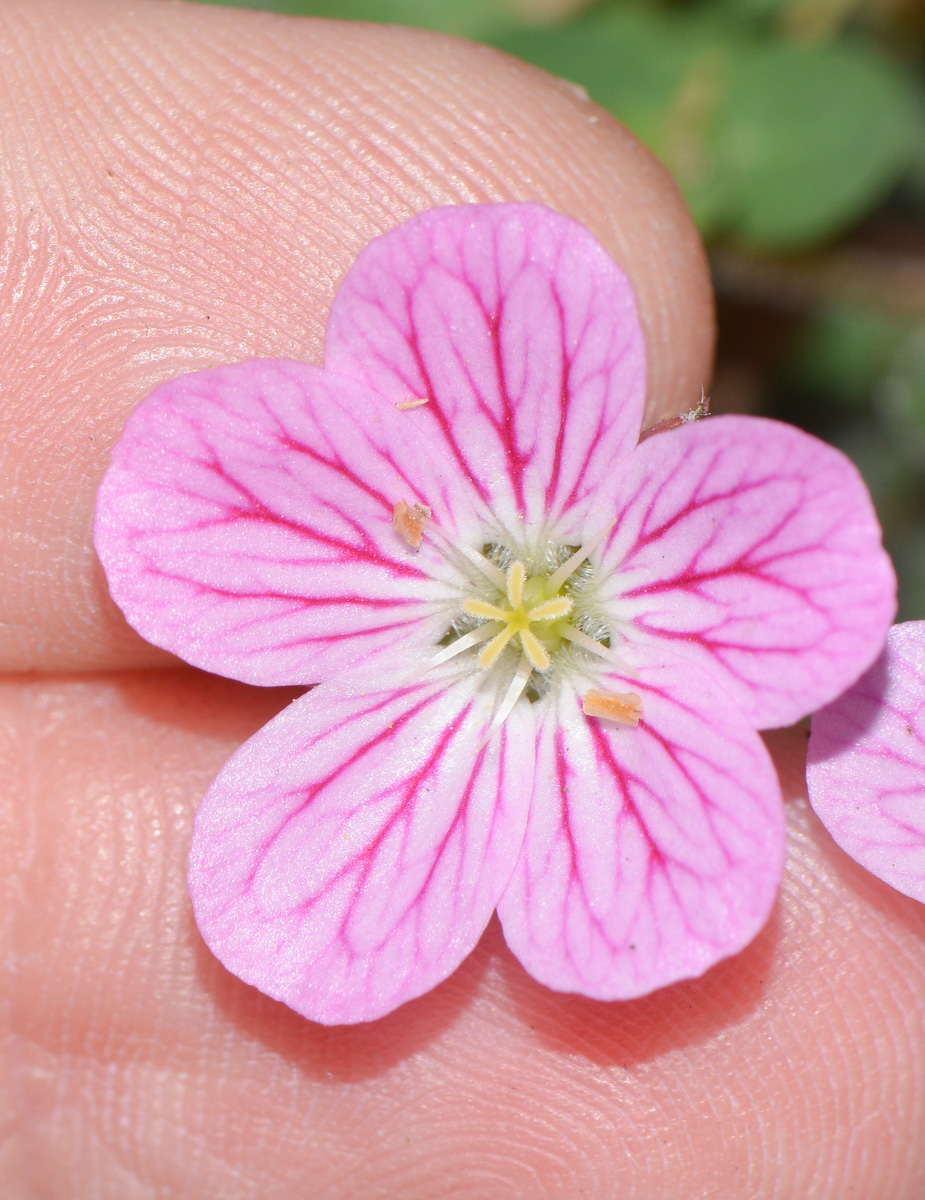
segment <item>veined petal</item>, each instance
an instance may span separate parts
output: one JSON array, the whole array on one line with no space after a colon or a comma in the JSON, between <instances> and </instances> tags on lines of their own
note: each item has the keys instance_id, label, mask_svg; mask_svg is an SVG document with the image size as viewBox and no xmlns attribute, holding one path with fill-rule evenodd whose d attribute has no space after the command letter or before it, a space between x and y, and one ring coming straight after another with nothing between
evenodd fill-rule
<instances>
[{"instance_id":1,"label":"veined petal","mask_svg":"<svg viewBox=\"0 0 925 1200\"><path fill-rule=\"evenodd\" d=\"M447 626L440 603L456 596L444 561L429 542L414 552L392 528L392 509L398 499L437 505L458 485L457 472L419 442L394 408L351 382L296 362L257 360L181 377L158 388L134 411L113 451L112 463L99 492L94 537L112 594L131 624L147 639L208 670L256 684L308 683L347 672L356 663L392 662L412 644L435 644ZM413 477L395 463L395 446L419 461Z\"/></svg>"},{"instance_id":2,"label":"veined petal","mask_svg":"<svg viewBox=\"0 0 925 1200\"><path fill-rule=\"evenodd\" d=\"M422 681L360 691L323 684L289 707L238 751L218 776L197 811L188 880L199 927L210 948L233 973L313 1020L331 1024L370 1020L427 991L451 973L476 944L511 873L521 845L532 778L533 716L529 705L521 705L486 745L493 696L484 690L484 677L474 673L449 686L432 674Z\"/></svg>"},{"instance_id":3,"label":"veined petal","mask_svg":"<svg viewBox=\"0 0 925 1200\"><path fill-rule=\"evenodd\" d=\"M587 230L567 217L533 203L447 207L430 210L371 242L360 254L340 286L327 323L326 367L360 380L395 403L414 397L429 401L406 414L471 480L486 508L511 531L525 523L529 534L554 522L563 538L587 524L611 519L615 483L613 465L636 445L643 411L645 383L644 347L632 289L625 275Z\"/></svg>"},{"instance_id":4,"label":"veined petal","mask_svg":"<svg viewBox=\"0 0 925 1200\"><path fill-rule=\"evenodd\" d=\"M813 716L807 759L807 780L810 803L836 842L861 865L901 892L925 903L925 621L894 625L881 658L845 695Z\"/></svg>"},{"instance_id":5,"label":"veined petal","mask_svg":"<svg viewBox=\"0 0 925 1200\"><path fill-rule=\"evenodd\" d=\"M622 468L619 522L604 549L601 573L613 602L610 611L616 625L627 637L648 637L673 644L720 679L739 701L747 718L761 729L791 723L832 699L853 682L879 654L895 609L895 577L867 491L853 465L837 450L790 426L755 418L724 416L685 426L646 440Z\"/></svg>"},{"instance_id":6,"label":"veined petal","mask_svg":"<svg viewBox=\"0 0 925 1200\"><path fill-rule=\"evenodd\" d=\"M642 717L636 728L583 715L579 698L565 689L544 716L539 733L534 790L523 851L498 908L507 943L533 977L550 987L605 1000L632 998L684 978L697 977L719 960L742 949L763 926L776 896L784 858L784 816L777 778L760 736L745 725L729 698L707 675L677 659L650 666L636 649L636 675L609 681L614 691L632 690L642 698Z\"/></svg>"}]
</instances>

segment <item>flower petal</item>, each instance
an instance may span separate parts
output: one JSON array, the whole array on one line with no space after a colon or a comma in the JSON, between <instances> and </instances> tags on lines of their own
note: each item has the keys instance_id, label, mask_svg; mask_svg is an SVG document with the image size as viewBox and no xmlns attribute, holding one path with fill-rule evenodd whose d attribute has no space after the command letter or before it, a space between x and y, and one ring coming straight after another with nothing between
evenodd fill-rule
<instances>
[{"instance_id":1,"label":"flower petal","mask_svg":"<svg viewBox=\"0 0 925 1200\"><path fill-rule=\"evenodd\" d=\"M813 716L807 759L807 782L811 804L837 843L860 864L901 892L925 903L925 621L897 625L889 633L886 650L876 664L844 696Z\"/></svg>"},{"instance_id":2,"label":"flower petal","mask_svg":"<svg viewBox=\"0 0 925 1200\"><path fill-rule=\"evenodd\" d=\"M671 643L719 678L738 700L746 716L760 729L792 723L847 688L879 653L895 608L895 578L867 491L853 465L838 451L790 426L755 418L724 416L688 425L644 441L622 472L621 517L603 553L602 574L612 573L604 585L614 598L611 613L616 627L629 637L649 637Z\"/></svg>"},{"instance_id":3,"label":"flower petal","mask_svg":"<svg viewBox=\"0 0 925 1200\"><path fill-rule=\"evenodd\" d=\"M550 987L603 999L627 999L702 973L719 960L742 949L764 924L777 892L784 856L784 817L777 778L760 736L742 722L733 704L707 676L676 659L659 666L640 664L636 677L611 680L613 691L634 691L642 698L642 719L636 728L583 716L578 698L564 689L556 711L546 713L539 733L534 791L523 851L498 910L509 947L534 977Z\"/></svg>"},{"instance_id":4,"label":"flower petal","mask_svg":"<svg viewBox=\"0 0 925 1200\"><path fill-rule=\"evenodd\" d=\"M415 552L391 527L395 501L439 503L447 491L459 490L458 472L421 444L393 407L352 383L296 362L257 360L177 378L157 389L132 414L116 447L98 499L94 540L114 599L143 637L208 670L256 684L307 683L346 672L359 660L369 667L405 652L409 644L436 644L449 622L437 604L457 593L444 561L430 543ZM395 464L396 447L420 460L413 479Z\"/></svg>"},{"instance_id":5,"label":"flower petal","mask_svg":"<svg viewBox=\"0 0 925 1200\"><path fill-rule=\"evenodd\" d=\"M429 402L408 414L472 481L486 506L508 530L517 530L524 520L530 533L567 516L563 537L593 508L609 520L615 485L612 466L636 445L643 411L645 383L644 347L632 289L625 275L588 231L572 220L534 203L447 207L430 210L371 242L361 253L340 286L326 328L326 367L363 381L394 402L426 397Z\"/></svg>"},{"instance_id":6,"label":"flower petal","mask_svg":"<svg viewBox=\"0 0 925 1200\"><path fill-rule=\"evenodd\" d=\"M188 880L199 927L210 948L233 973L310 1018L327 1024L368 1021L427 991L451 973L476 944L509 877L522 841L533 770L533 720L530 706L522 704L486 745L485 735L493 703L483 675L470 675L452 686L430 675L425 681L360 691L323 684L288 708L239 750L218 776L197 811Z\"/></svg>"}]
</instances>

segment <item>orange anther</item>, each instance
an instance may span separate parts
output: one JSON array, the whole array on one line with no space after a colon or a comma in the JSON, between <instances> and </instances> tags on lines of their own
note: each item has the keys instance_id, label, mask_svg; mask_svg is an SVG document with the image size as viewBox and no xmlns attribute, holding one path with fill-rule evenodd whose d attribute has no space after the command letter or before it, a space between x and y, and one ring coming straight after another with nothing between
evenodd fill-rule
<instances>
[{"instance_id":1,"label":"orange anther","mask_svg":"<svg viewBox=\"0 0 925 1200\"><path fill-rule=\"evenodd\" d=\"M641 697L635 693L614 693L590 688L582 698L582 709L586 715L611 720L634 727L638 725L641 714Z\"/></svg>"},{"instance_id":2,"label":"orange anther","mask_svg":"<svg viewBox=\"0 0 925 1200\"><path fill-rule=\"evenodd\" d=\"M426 525L426 521L431 515L431 510L427 505L416 504L409 506L404 500L399 500L394 506L392 520L393 526L399 534L410 546L417 548L421 545L423 533Z\"/></svg>"}]
</instances>

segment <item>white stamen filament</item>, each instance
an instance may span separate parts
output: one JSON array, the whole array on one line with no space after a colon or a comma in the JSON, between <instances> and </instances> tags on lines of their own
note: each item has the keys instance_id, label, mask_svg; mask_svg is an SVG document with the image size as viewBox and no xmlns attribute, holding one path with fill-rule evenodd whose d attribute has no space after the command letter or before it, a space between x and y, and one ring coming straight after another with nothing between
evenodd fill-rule
<instances>
[{"instance_id":1,"label":"white stamen filament","mask_svg":"<svg viewBox=\"0 0 925 1200\"><path fill-rule=\"evenodd\" d=\"M631 674L635 674L634 669L607 647L574 626L566 625L559 631L562 637L570 641L594 655L604 659L621 670Z\"/></svg>"},{"instance_id":2,"label":"white stamen filament","mask_svg":"<svg viewBox=\"0 0 925 1200\"><path fill-rule=\"evenodd\" d=\"M447 544L464 557L483 574L501 591L506 591L507 579L505 572L499 567L477 551L449 535L431 519L426 519L425 526L429 532L438 534Z\"/></svg>"},{"instance_id":3,"label":"white stamen filament","mask_svg":"<svg viewBox=\"0 0 925 1200\"><path fill-rule=\"evenodd\" d=\"M522 606L524 585L526 578L526 569L524 563L518 560L511 564L507 574L506 587L509 602L513 611Z\"/></svg>"},{"instance_id":4,"label":"white stamen filament","mask_svg":"<svg viewBox=\"0 0 925 1200\"><path fill-rule=\"evenodd\" d=\"M484 625L460 637L438 652L430 661L431 667L447 661L462 652L491 638L495 633L495 629L490 625Z\"/></svg>"},{"instance_id":5,"label":"white stamen filament","mask_svg":"<svg viewBox=\"0 0 925 1200\"><path fill-rule=\"evenodd\" d=\"M505 695L500 704L494 713L481 745L485 745L490 739L495 730L500 727L510 714L525 689L534 668L526 654L521 659Z\"/></svg>"},{"instance_id":6,"label":"white stamen filament","mask_svg":"<svg viewBox=\"0 0 925 1200\"><path fill-rule=\"evenodd\" d=\"M557 592L574 572L589 556L605 538L613 528L612 524L605 527L579 548L570 558L565 561L549 579L546 586L550 592Z\"/></svg>"}]
</instances>

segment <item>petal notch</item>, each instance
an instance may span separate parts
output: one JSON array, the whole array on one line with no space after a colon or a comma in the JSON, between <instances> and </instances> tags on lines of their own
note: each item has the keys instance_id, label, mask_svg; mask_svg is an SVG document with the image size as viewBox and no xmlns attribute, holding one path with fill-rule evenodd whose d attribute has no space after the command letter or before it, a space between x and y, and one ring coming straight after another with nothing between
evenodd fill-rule
<instances>
[{"instance_id":1,"label":"petal notch","mask_svg":"<svg viewBox=\"0 0 925 1200\"><path fill-rule=\"evenodd\" d=\"M645 351L633 291L624 273L582 225L535 203L433 208L375 240L362 251L340 286L327 325L325 367L361 381L395 403L426 397L430 402L409 415L473 483L485 507L510 531L526 524L529 534L557 521L569 537L589 511L610 515L614 490L613 465L637 444L645 397Z\"/></svg>"}]
</instances>

